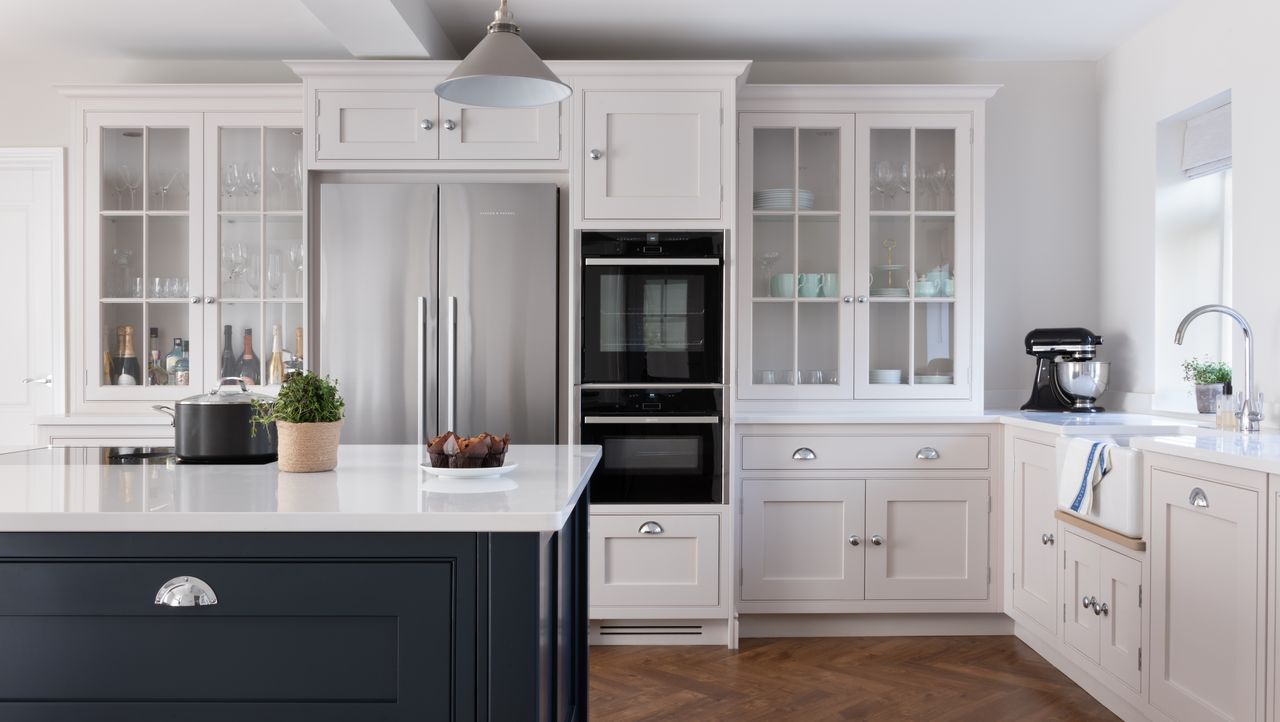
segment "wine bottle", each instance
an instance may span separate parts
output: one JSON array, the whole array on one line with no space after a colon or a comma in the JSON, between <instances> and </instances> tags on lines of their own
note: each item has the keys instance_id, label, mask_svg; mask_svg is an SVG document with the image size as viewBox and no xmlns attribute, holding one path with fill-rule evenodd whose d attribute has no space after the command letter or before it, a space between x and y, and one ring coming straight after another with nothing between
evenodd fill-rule
<instances>
[{"instance_id":1,"label":"wine bottle","mask_svg":"<svg viewBox=\"0 0 1280 722\"><path fill-rule=\"evenodd\" d=\"M189 344L189 340L183 340L181 350L181 356L175 364L175 383L178 385L189 385L190 377Z\"/></svg>"},{"instance_id":2,"label":"wine bottle","mask_svg":"<svg viewBox=\"0 0 1280 722\"><path fill-rule=\"evenodd\" d=\"M169 382L174 383L175 368L177 361L181 358L182 338L176 336L173 340L173 346L170 352L164 358L164 368L169 377Z\"/></svg>"},{"instance_id":3,"label":"wine bottle","mask_svg":"<svg viewBox=\"0 0 1280 722\"><path fill-rule=\"evenodd\" d=\"M253 349L252 328L246 328L244 333L243 350L240 360L239 376L247 383L256 385L261 383L261 374L260 361Z\"/></svg>"},{"instance_id":4,"label":"wine bottle","mask_svg":"<svg viewBox=\"0 0 1280 722\"><path fill-rule=\"evenodd\" d=\"M272 342L272 351L268 367L267 384L272 385L277 385L283 383L284 377L283 349L279 325L274 325L272 331L273 335Z\"/></svg>"},{"instance_id":5,"label":"wine bottle","mask_svg":"<svg viewBox=\"0 0 1280 722\"><path fill-rule=\"evenodd\" d=\"M146 359L146 376L148 385L159 385L157 379L155 372L155 362L159 358L158 347L158 327L149 327L148 349Z\"/></svg>"},{"instance_id":6,"label":"wine bottle","mask_svg":"<svg viewBox=\"0 0 1280 722\"><path fill-rule=\"evenodd\" d=\"M120 353L120 373L117 379L117 385L131 386L140 385L142 377L140 365L134 351L134 326L127 325L122 328L122 343Z\"/></svg>"},{"instance_id":7,"label":"wine bottle","mask_svg":"<svg viewBox=\"0 0 1280 722\"><path fill-rule=\"evenodd\" d=\"M291 357L288 361L286 371L286 377L302 372L304 367L303 350L303 328L300 326L295 328L295 350Z\"/></svg>"},{"instance_id":8,"label":"wine bottle","mask_svg":"<svg viewBox=\"0 0 1280 722\"><path fill-rule=\"evenodd\" d=\"M232 325L224 325L222 349L220 363L220 378L236 377L239 376L239 365L232 349Z\"/></svg>"}]
</instances>

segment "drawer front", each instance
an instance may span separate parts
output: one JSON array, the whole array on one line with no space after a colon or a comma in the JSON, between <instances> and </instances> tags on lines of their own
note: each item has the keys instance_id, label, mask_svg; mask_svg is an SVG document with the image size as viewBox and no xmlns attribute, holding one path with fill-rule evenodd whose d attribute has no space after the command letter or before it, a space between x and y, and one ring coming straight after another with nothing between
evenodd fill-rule
<instances>
[{"instance_id":1,"label":"drawer front","mask_svg":"<svg viewBox=\"0 0 1280 722\"><path fill-rule=\"evenodd\" d=\"M317 91L316 100L319 106L317 116L316 158L320 160L358 159L363 160L406 160L437 159L438 153L437 98L432 92L339 91Z\"/></svg>"},{"instance_id":2,"label":"drawer front","mask_svg":"<svg viewBox=\"0 0 1280 722\"><path fill-rule=\"evenodd\" d=\"M591 606L715 606L719 604L719 517L715 515L592 515L590 532L589 575L589 598Z\"/></svg>"},{"instance_id":3,"label":"drawer front","mask_svg":"<svg viewBox=\"0 0 1280 722\"><path fill-rule=\"evenodd\" d=\"M446 718L474 707L457 689L474 689L475 610L458 597L475 578L454 558L393 561L327 560L152 560L133 562L58 560L0 562L0 651L0 679L0 719L43 719L32 709L91 703L121 709L122 719L207 718L218 705L190 706L194 702L233 703L246 720L271 711L272 719L341 719L362 709L386 720ZM156 593L167 580L182 576L199 577L218 597L215 606L169 607L155 604Z\"/></svg>"},{"instance_id":4,"label":"drawer front","mask_svg":"<svg viewBox=\"0 0 1280 722\"><path fill-rule=\"evenodd\" d=\"M556 159L560 157L560 104L552 104L531 108L496 108L467 106L440 99L440 158L445 160L458 159Z\"/></svg>"},{"instance_id":5,"label":"drawer front","mask_svg":"<svg viewBox=\"0 0 1280 722\"><path fill-rule=\"evenodd\" d=\"M924 470L987 469L989 465L989 437L980 435L953 436L935 435L806 436L743 436L741 449L742 467L749 470L798 470L802 471L852 469L883 470L901 469L917 471Z\"/></svg>"}]
</instances>

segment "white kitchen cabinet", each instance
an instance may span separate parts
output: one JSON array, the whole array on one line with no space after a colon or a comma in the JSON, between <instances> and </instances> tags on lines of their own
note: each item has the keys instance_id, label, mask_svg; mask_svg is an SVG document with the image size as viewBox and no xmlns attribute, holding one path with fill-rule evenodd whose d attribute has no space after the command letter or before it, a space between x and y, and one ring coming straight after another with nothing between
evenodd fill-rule
<instances>
[{"instance_id":1,"label":"white kitchen cabinet","mask_svg":"<svg viewBox=\"0 0 1280 722\"><path fill-rule=\"evenodd\" d=\"M85 141L72 152L72 209L71 258L83 259L69 267L71 309L69 406L72 413L151 413L150 404L178 399L213 387L222 375L263 378L271 355L272 327L280 327L284 349L295 355L297 338L306 337L305 243L303 146L300 89L287 86L255 87L239 98L233 87L205 88L159 86L130 89L136 96L109 88L76 88L65 91L74 98ZM188 346L187 370L183 374L166 364L166 355L175 350L175 338ZM241 374L245 335L255 330L252 346L257 359L253 373ZM220 360L227 326L232 326L234 369L229 375ZM137 361L138 374L122 374L131 357ZM165 373L150 372L152 350Z\"/></svg>"},{"instance_id":2,"label":"white kitchen cabinet","mask_svg":"<svg viewBox=\"0 0 1280 722\"><path fill-rule=\"evenodd\" d=\"M1253 720L1262 719L1265 612L1265 554L1266 506L1263 502L1265 475L1147 454L1147 481L1150 492L1150 703L1177 720Z\"/></svg>"},{"instance_id":3,"label":"white kitchen cabinet","mask_svg":"<svg viewBox=\"0 0 1280 722\"><path fill-rule=\"evenodd\" d=\"M583 91L584 119L580 152L584 154L581 191L584 219L715 219L721 217L722 185L721 151L722 97L719 91L589 90Z\"/></svg>"},{"instance_id":4,"label":"white kitchen cabinet","mask_svg":"<svg viewBox=\"0 0 1280 722\"><path fill-rule=\"evenodd\" d=\"M1050 633L1055 633L1059 619L1056 523L1055 519L1057 474L1054 447L1020 438L1011 438L1011 469L1005 470L1012 482L1012 607Z\"/></svg>"},{"instance_id":5,"label":"white kitchen cabinet","mask_svg":"<svg viewBox=\"0 0 1280 722\"><path fill-rule=\"evenodd\" d=\"M988 519L990 506L987 479L893 479L866 481L866 568L865 595L867 599L904 600L937 599L985 599L988 595Z\"/></svg>"},{"instance_id":6,"label":"white kitchen cabinet","mask_svg":"<svg viewBox=\"0 0 1280 722\"><path fill-rule=\"evenodd\" d=\"M865 482L854 480L743 480L742 487L741 595L744 600L848 600L862 599L864 586L865 502Z\"/></svg>"},{"instance_id":7,"label":"white kitchen cabinet","mask_svg":"<svg viewBox=\"0 0 1280 722\"><path fill-rule=\"evenodd\" d=\"M590 524L589 600L594 607L692 607L701 606L714 607L719 604L719 517L715 515L670 514L648 515L620 515L593 512Z\"/></svg>"},{"instance_id":8,"label":"white kitchen cabinet","mask_svg":"<svg viewBox=\"0 0 1280 722\"><path fill-rule=\"evenodd\" d=\"M439 99L439 158L447 160L558 159L561 151L560 104L551 104L532 108L499 108L468 106Z\"/></svg>"},{"instance_id":9,"label":"white kitchen cabinet","mask_svg":"<svg viewBox=\"0 0 1280 722\"><path fill-rule=\"evenodd\" d=\"M400 159L427 160L439 158L438 110L436 94L428 90L401 92L378 90L323 90L315 93L314 108L316 121L315 142L315 155L318 160L343 160L347 159L384 160Z\"/></svg>"},{"instance_id":10,"label":"white kitchen cabinet","mask_svg":"<svg viewBox=\"0 0 1280 722\"><path fill-rule=\"evenodd\" d=\"M1142 610L1141 606L1142 562L1064 529L1062 542L1064 561L1063 613L1065 618L1063 637L1066 643L1100 668L1114 676L1135 692L1141 692Z\"/></svg>"}]
</instances>

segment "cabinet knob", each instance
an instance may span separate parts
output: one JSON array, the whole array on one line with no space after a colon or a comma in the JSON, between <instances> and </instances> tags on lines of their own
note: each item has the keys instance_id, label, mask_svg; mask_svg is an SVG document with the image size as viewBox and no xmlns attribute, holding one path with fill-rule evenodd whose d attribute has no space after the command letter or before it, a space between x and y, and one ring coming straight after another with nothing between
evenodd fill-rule
<instances>
[{"instance_id":1,"label":"cabinet knob","mask_svg":"<svg viewBox=\"0 0 1280 722\"><path fill-rule=\"evenodd\" d=\"M444 129L450 131L457 129L457 124L454 120L450 119L446 119L443 123Z\"/></svg>"},{"instance_id":2,"label":"cabinet knob","mask_svg":"<svg viewBox=\"0 0 1280 722\"><path fill-rule=\"evenodd\" d=\"M1082 607L1086 609L1092 607L1096 602L1096 598L1088 596L1084 596L1082 599Z\"/></svg>"},{"instance_id":3,"label":"cabinet knob","mask_svg":"<svg viewBox=\"0 0 1280 722\"><path fill-rule=\"evenodd\" d=\"M589 157L593 160L600 160L603 156L602 150L594 149L589 150Z\"/></svg>"},{"instance_id":4,"label":"cabinet knob","mask_svg":"<svg viewBox=\"0 0 1280 722\"><path fill-rule=\"evenodd\" d=\"M1193 507L1204 508L1208 508L1209 504L1205 493L1201 488L1197 487L1191 491L1189 498L1189 502Z\"/></svg>"},{"instance_id":5,"label":"cabinet knob","mask_svg":"<svg viewBox=\"0 0 1280 722\"><path fill-rule=\"evenodd\" d=\"M850 304L854 303L856 299L852 296L844 296L842 299L843 303Z\"/></svg>"},{"instance_id":6,"label":"cabinet knob","mask_svg":"<svg viewBox=\"0 0 1280 722\"><path fill-rule=\"evenodd\" d=\"M663 534L665 530L660 524L655 521L647 521L640 526L637 533L648 535L658 535Z\"/></svg>"},{"instance_id":7,"label":"cabinet knob","mask_svg":"<svg viewBox=\"0 0 1280 722\"><path fill-rule=\"evenodd\" d=\"M861 545L862 540L860 536L855 534L848 537L848 541L850 545L856 547Z\"/></svg>"},{"instance_id":8,"label":"cabinet knob","mask_svg":"<svg viewBox=\"0 0 1280 722\"><path fill-rule=\"evenodd\" d=\"M919 460L936 460L940 458L940 454L935 448L926 446L917 451L916 458Z\"/></svg>"},{"instance_id":9,"label":"cabinet knob","mask_svg":"<svg viewBox=\"0 0 1280 722\"><path fill-rule=\"evenodd\" d=\"M815 460L817 457L816 453L811 449L807 447L803 447L796 449L793 453L792 460L805 461Z\"/></svg>"},{"instance_id":10,"label":"cabinet knob","mask_svg":"<svg viewBox=\"0 0 1280 722\"><path fill-rule=\"evenodd\" d=\"M868 297L864 295L861 295L856 298L857 303L864 304L868 302Z\"/></svg>"},{"instance_id":11,"label":"cabinet knob","mask_svg":"<svg viewBox=\"0 0 1280 722\"><path fill-rule=\"evenodd\" d=\"M206 296L205 298L204 296L204 303L207 304L212 304L216 301L215 297L210 296Z\"/></svg>"},{"instance_id":12,"label":"cabinet knob","mask_svg":"<svg viewBox=\"0 0 1280 722\"><path fill-rule=\"evenodd\" d=\"M1093 605L1093 609L1096 616L1107 616L1109 612L1109 606L1104 602L1101 603L1094 601Z\"/></svg>"},{"instance_id":13,"label":"cabinet knob","mask_svg":"<svg viewBox=\"0 0 1280 722\"><path fill-rule=\"evenodd\" d=\"M1055 542L1055 535L1053 534L1046 533L1041 536L1043 546L1044 545L1053 545Z\"/></svg>"},{"instance_id":14,"label":"cabinet knob","mask_svg":"<svg viewBox=\"0 0 1280 722\"><path fill-rule=\"evenodd\" d=\"M873 546L880 546L885 543L885 539L880 535L876 534L871 536L870 540Z\"/></svg>"},{"instance_id":15,"label":"cabinet knob","mask_svg":"<svg viewBox=\"0 0 1280 722\"><path fill-rule=\"evenodd\" d=\"M431 131L434 127L434 122L430 119L423 119L420 123L420 128L424 130Z\"/></svg>"},{"instance_id":16,"label":"cabinet knob","mask_svg":"<svg viewBox=\"0 0 1280 722\"><path fill-rule=\"evenodd\" d=\"M180 607L205 606L212 606L218 603L217 597L210 585L197 577L185 576L180 576L165 582L157 592L154 603L161 606Z\"/></svg>"},{"instance_id":17,"label":"cabinet knob","mask_svg":"<svg viewBox=\"0 0 1280 722\"><path fill-rule=\"evenodd\" d=\"M201 297L197 296L191 296L189 301L193 304L197 304L201 303Z\"/></svg>"}]
</instances>

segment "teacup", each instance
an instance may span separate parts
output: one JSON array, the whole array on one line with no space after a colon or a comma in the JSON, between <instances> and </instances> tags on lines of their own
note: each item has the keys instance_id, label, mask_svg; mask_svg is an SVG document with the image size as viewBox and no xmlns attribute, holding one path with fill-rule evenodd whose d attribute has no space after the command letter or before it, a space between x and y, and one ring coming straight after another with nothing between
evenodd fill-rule
<instances>
[{"instance_id":1,"label":"teacup","mask_svg":"<svg viewBox=\"0 0 1280 722\"><path fill-rule=\"evenodd\" d=\"M799 296L807 298L820 297L823 287L823 274L815 273L803 273L799 275Z\"/></svg>"},{"instance_id":2,"label":"teacup","mask_svg":"<svg viewBox=\"0 0 1280 722\"><path fill-rule=\"evenodd\" d=\"M922 280L915 281L915 295L918 297L931 297L937 295L938 286L933 280Z\"/></svg>"}]
</instances>

